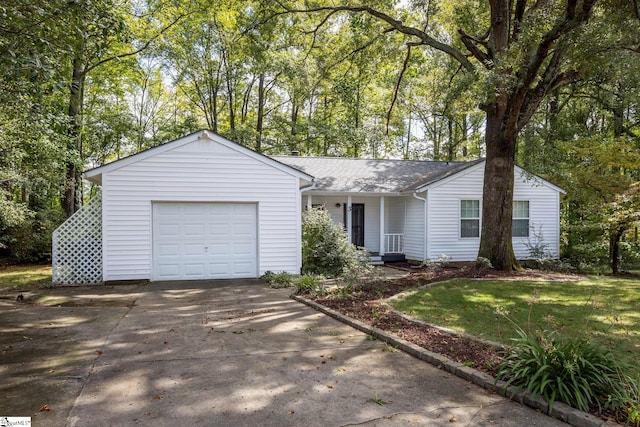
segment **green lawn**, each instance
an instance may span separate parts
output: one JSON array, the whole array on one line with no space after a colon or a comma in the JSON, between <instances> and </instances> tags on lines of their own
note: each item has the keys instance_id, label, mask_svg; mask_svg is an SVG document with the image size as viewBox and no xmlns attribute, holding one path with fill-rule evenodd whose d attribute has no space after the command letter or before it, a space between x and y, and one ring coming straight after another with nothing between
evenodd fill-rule
<instances>
[{"instance_id":1,"label":"green lawn","mask_svg":"<svg viewBox=\"0 0 640 427\"><path fill-rule=\"evenodd\" d=\"M22 265L18 266L0 267L0 289L29 290L51 285L52 281L51 265Z\"/></svg>"},{"instance_id":2,"label":"green lawn","mask_svg":"<svg viewBox=\"0 0 640 427\"><path fill-rule=\"evenodd\" d=\"M599 342L617 352L621 360L638 362L640 354L640 279L589 276L573 282L509 281L481 281L458 279L411 292L405 297L391 302L395 308L424 321L487 339L507 344L515 335L514 328L505 315L526 330L557 330L561 336L573 337L580 336Z\"/></svg>"}]
</instances>

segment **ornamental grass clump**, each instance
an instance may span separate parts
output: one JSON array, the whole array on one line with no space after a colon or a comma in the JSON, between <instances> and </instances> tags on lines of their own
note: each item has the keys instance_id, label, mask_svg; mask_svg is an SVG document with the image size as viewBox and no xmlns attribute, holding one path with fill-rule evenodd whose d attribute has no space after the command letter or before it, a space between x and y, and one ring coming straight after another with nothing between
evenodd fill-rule
<instances>
[{"instance_id":1,"label":"ornamental grass clump","mask_svg":"<svg viewBox=\"0 0 640 427\"><path fill-rule=\"evenodd\" d=\"M615 414L616 421L622 424L633 427L640 427L640 375L633 377L621 373L620 380L620 387L618 391L611 395L605 407Z\"/></svg>"},{"instance_id":2,"label":"ornamental grass clump","mask_svg":"<svg viewBox=\"0 0 640 427\"><path fill-rule=\"evenodd\" d=\"M556 332L542 332L538 331L534 334L529 334L519 327L516 327L518 337L513 339L513 345L507 348L506 355L498 370L497 379L505 380L507 384L517 386L517 390L524 389L535 396L543 396L549 403L549 414L557 400L583 411L589 411L590 406L600 406L619 391L620 370L613 354L606 348L579 338L559 338Z\"/></svg>"}]
</instances>

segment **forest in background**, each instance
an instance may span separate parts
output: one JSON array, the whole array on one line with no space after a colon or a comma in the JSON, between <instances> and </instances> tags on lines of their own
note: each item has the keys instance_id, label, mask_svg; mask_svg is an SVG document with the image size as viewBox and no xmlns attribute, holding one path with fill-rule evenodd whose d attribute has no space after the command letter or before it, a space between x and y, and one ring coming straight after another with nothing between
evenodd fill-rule
<instances>
[{"instance_id":1,"label":"forest in background","mask_svg":"<svg viewBox=\"0 0 640 427\"><path fill-rule=\"evenodd\" d=\"M369 11L336 8L334 1L150 0L37 0L0 4L0 255L16 262L48 261L52 230L98 190L81 181L80 172L205 128L263 154L286 154L297 150L301 155L444 160L471 160L486 156L486 116L481 104L487 93L518 77L518 70L497 76L490 67L472 73L460 64L481 59L491 2L446 0L366 1ZM515 156L517 164L567 190L562 202L562 254L567 263L586 271L608 265L613 256L625 268L640 264L640 246L638 240L640 161L640 13L634 0L586 1L536 2L522 13L522 22L535 21L519 37L521 45L538 37L550 27L555 10L534 10L534 5L551 3L561 9L570 4L593 7L588 24L560 46L568 52L562 59L577 75L545 93L519 133ZM417 42L414 35L373 14L372 10L393 18L469 55L459 58ZM529 51L514 44L505 60L509 70ZM527 1L513 2L513 15L518 15Z\"/></svg>"}]
</instances>

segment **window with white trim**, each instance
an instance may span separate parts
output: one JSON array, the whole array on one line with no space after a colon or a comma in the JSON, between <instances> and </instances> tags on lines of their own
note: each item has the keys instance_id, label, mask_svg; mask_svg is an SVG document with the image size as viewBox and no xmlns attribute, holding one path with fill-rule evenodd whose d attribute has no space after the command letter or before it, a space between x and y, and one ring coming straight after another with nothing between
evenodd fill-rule
<instances>
[{"instance_id":1,"label":"window with white trim","mask_svg":"<svg viewBox=\"0 0 640 427\"><path fill-rule=\"evenodd\" d=\"M480 204L479 200L460 200L460 238L478 238L480 234Z\"/></svg>"},{"instance_id":2,"label":"window with white trim","mask_svg":"<svg viewBox=\"0 0 640 427\"><path fill-rule=\"evenodd\" d=\"M529 201L513 201L513 208L512 233L513 237L529 237Z\"/></svg>"}]
</instances>

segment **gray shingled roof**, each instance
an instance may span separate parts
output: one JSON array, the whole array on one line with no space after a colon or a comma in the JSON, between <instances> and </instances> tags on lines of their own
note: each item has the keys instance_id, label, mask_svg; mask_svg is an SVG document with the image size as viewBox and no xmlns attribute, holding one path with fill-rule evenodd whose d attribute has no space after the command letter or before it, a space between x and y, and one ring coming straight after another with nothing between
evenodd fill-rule
<instances>
[{"instance_id":1,"label":"gray shingled roof","mask_svg":"<svg viewBox=\"0 0 640 427\"><path fill-rule=\"evenodd\" d=\"M470 162L454 162L368 159L286 156L270 156L275 160L295 168L315 177L315 184L314 191L349 192L364 192L397 193L415 190L426 185L431 184L481 162L482 160Z\"/></svg>"}]
</instances>

